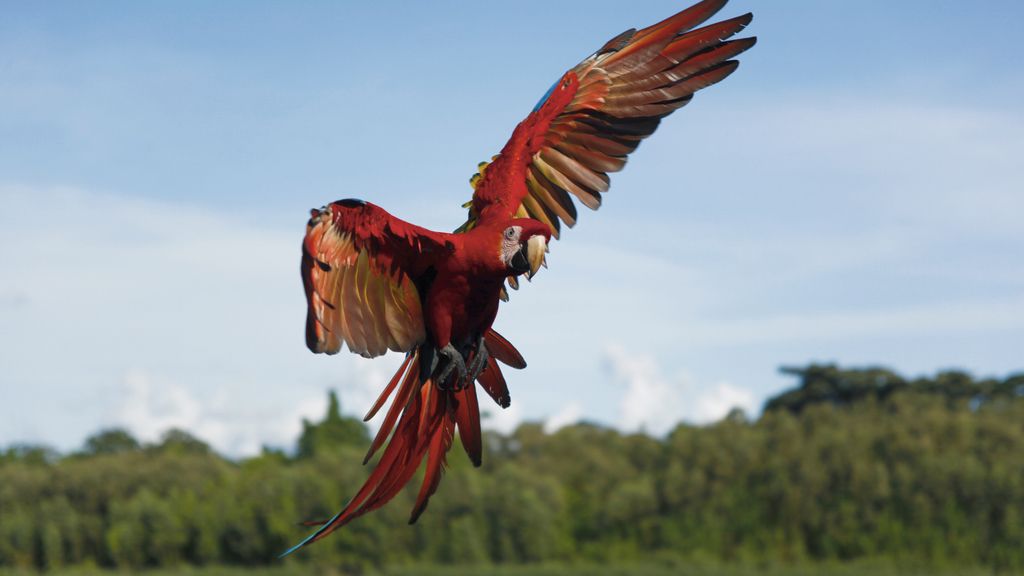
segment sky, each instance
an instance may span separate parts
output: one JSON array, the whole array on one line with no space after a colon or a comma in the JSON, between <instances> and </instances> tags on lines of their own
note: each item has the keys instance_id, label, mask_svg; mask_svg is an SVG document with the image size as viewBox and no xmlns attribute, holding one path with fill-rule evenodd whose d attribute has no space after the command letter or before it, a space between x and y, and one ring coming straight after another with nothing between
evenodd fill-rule
<instances>
[{"instance_id":1,"label":"sky","mask_svg":"<svg viewBox=\"0 0 1024 576\"><path fill-rule=\"evenodd\" d=\"M423 226L449 231L463 222L475 165L495 153L553 80L622 30L652 24L685 6L674 1L627 3L607 0L473 4L454 2L3 2L0 24L0 446L29 441L72 451L96 430L118 425L151 442L170 427L184 427L229 455L255 454L261 446L292 447L304 419L322 414L328 389L338 390L345 413L362 415L400 361L394 353L371 361L346 353L331 357L310 355L303 343L305 306L299 276L299 246L309 209L340 198L361 197ZM1020 73L1024 4L1008 1L973 3L933 0L838 2L732 0L721 17L755 12L748 34L760 38L735 74L668 118L630 159L596 213L582 208L578 224L551 247L550 265L502 306L495 327L520 348L530 365L523 371L506 370L513 401L509 410L489 406L486 425L506 432L525 419L554 429L581 420L662 435L680 421L707 424L737 406L756 415L765 400L795 383L777 368L823 361L849 366L883 365L913 377L956 368L987 377L1024 370L1024 76Z\"/></svg>"}]
</instances>

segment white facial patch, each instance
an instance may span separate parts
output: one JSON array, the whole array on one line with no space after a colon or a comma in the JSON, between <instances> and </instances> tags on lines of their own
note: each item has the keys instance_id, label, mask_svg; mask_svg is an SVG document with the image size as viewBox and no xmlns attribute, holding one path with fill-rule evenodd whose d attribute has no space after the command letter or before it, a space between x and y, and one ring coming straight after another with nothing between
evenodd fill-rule
<instances>
[{"instance_id":1,"label":"white facial patch","mask_svg":"<svg viewBox=\"0 0 1024 576\"><path fill-rule=\"evenodd\" d=\"M520 249L520 238L522 230L522 226L509 226L503 233L501 252L501 256L502 260L506 265L510 265L511 260Z\"/></svg>"}]
</instances>

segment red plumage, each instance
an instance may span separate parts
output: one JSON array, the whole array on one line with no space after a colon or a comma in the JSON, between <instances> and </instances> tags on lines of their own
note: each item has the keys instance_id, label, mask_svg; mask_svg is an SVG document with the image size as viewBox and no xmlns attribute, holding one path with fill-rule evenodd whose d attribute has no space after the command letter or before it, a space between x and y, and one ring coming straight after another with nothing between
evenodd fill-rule
<instances>
[{"instance_id":1,"label":"red plumage","mask_svg":"<svg viewBox=\"0 0 1024 576\"><path fill-rule=\"evenodd\" d=\"M751 22L749 14L695 29L724 6L727 0L705 0L649 28L624 32L563 75L538 106L516 127L501 153L472 180L475 189L467 222L455 233L436 232L404 222L371 203L344 199L312 212L303 246L302 277L308 303L306 340L312 352L334 354L345 344L354 352L371 358L391 350L407 354L404 362L365 416L368 421L392 400L363 463L383 448L380 459L364 485L341 511L291 551L323 537L352 520L385 504L399 492L426 459L426 471L409 522L421 515L438 486L456 430L473 465L481 464L482 446L476 383L503 409L511 403L508 388L497 361L519 370L527 365L517 350L491 328L501 299L507 298L505 283L516 288L518 274L534 275L543 262L549 238L578 220L574 199L595 210L610 185L609 173L619 171L642 140L654 132L662 118L689 102L694 92L724 79L737 68L733 57L752 47L756 39L727 40Z\"/></svg>"}]
</instances>

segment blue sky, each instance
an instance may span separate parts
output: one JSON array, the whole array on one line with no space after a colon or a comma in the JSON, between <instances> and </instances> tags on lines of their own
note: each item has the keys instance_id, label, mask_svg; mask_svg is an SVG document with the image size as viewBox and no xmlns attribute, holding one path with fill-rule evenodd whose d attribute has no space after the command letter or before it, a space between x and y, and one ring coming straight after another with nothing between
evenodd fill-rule
<instances>
[{"instance_id":1,"label":"blue sky","mask_svg":"<svg viewBox=\"0 0 1024 576\"><path fill-rule=\"evenodd\" d=\"M187 426L224 451L251 454L263 443L290 445L303 417L321 413L327 388L339 389L346 412L362 413L395 366L398 358L321 357L305 351L297 252L308 209L345 196L366 198L409 220L442 230L460 225L475 164L498 151L515 125L559 74L623 29L650 24L684 7L674 2L559 2L467 6L463 3L117 3L6 3L0 29L0 444L29 440L71 449L102 426L123 425L150 440L169 426ZM1024 209L1024 77L1020 71L1024 8L1017 2L764 2L733 0L722 17L753 11L757 44L731 79L700 94L638 149L597 213L586 212L552 249L548 268L503 307L496 326L520 347L531 366L509 376L514 406L488 419L505 430L522 419L545 420L553 427L580 419L661 433L680 419L706 423L736 404L755 412L763 400L790 384L775 369L815 361L885 365L912 375L955 367L990 376L1024 369L1024 236L1019 221Z\"/></svg>"}]
</instances>

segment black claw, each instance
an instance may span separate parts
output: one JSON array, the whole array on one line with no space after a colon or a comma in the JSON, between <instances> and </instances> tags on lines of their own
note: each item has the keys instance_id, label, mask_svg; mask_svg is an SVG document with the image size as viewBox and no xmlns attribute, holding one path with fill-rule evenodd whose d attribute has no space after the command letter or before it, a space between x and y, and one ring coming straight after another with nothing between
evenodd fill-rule
<instances>
[{"instance_id":1,"label":"black claw","mask_svg":"<svg viewBox=\"0 0 1024 576\"><path fill-rule=\"evenodd\" d=\"M467 380L467 385L472 385L483 371L486 367L489 359L489 352L486 347L484 338L481 336L477 344L473 360L470 364L469 369L470 376Z\"/></svg>"},{"instance_id":2,"label":"black claw","mask_svg":"<svg viewBox=\"0 0 1024 576\"><path fill-rule=\"evenodd\" d=\"M447 362L436 378L435 382L441 389L448 389L452 388L457 389L466 378L467 374L467 370L465 362L461 354L450 343L438 351L439 355L445 358ZM457 372L457 380L453 383L448 381L453 372Z\"/></svg>"}]
</instances>

